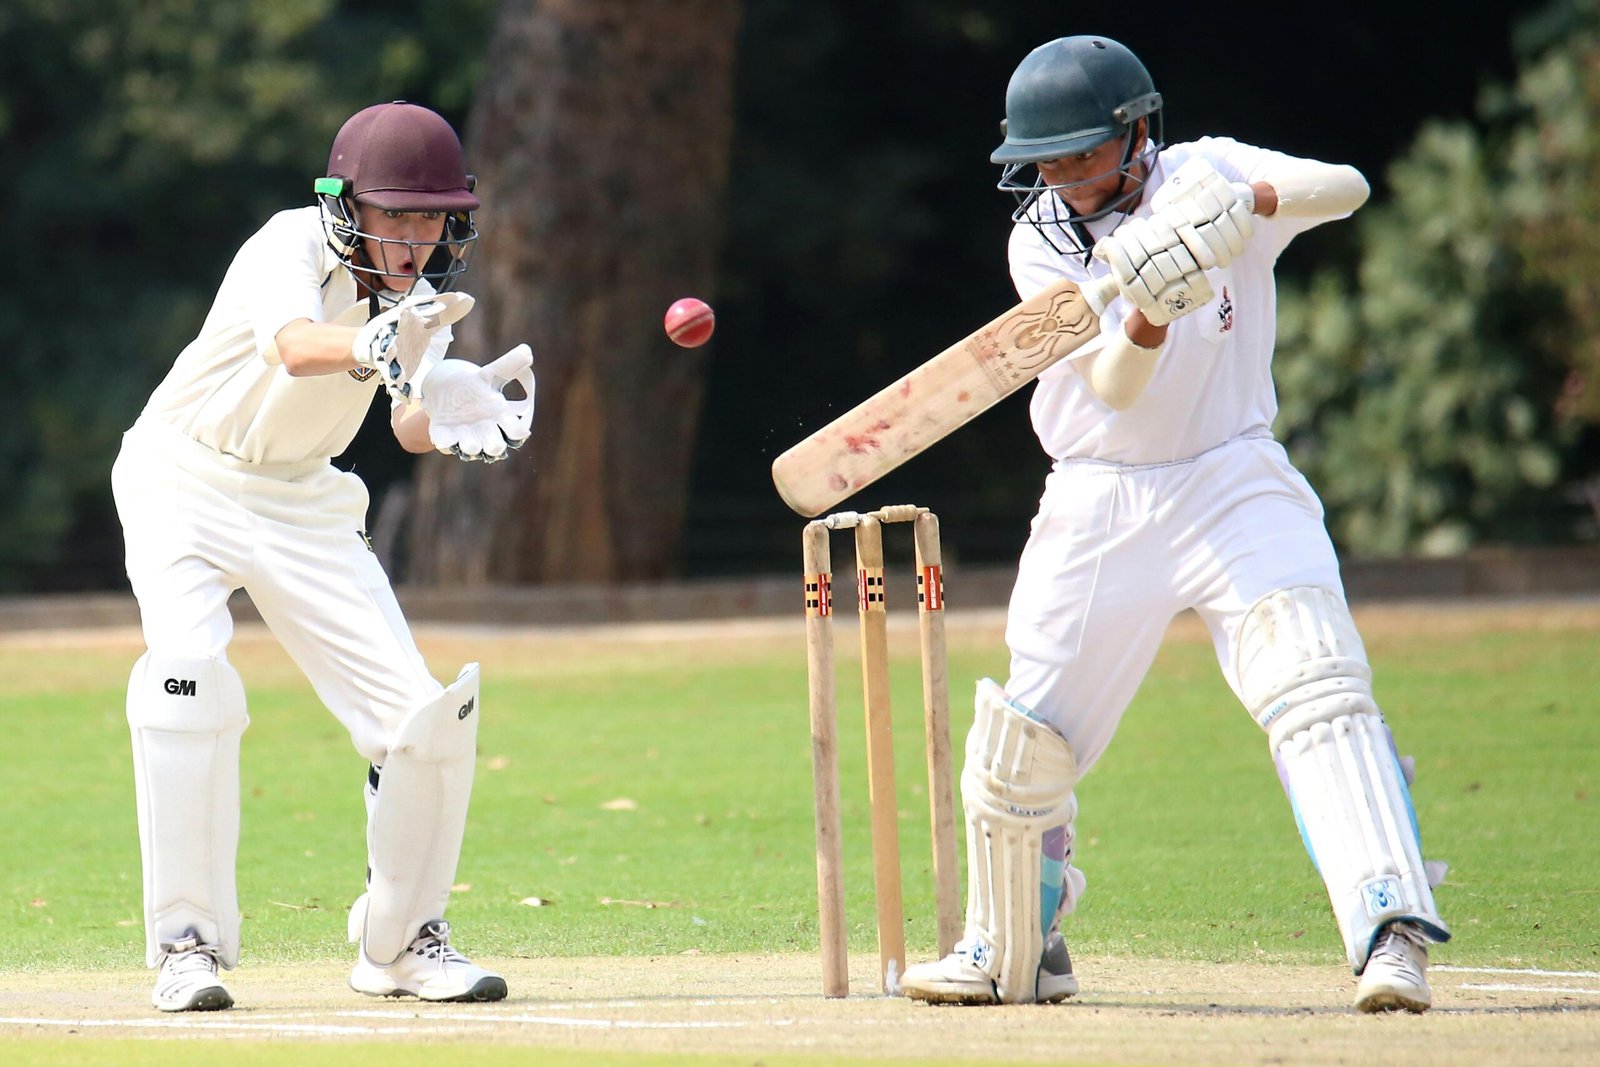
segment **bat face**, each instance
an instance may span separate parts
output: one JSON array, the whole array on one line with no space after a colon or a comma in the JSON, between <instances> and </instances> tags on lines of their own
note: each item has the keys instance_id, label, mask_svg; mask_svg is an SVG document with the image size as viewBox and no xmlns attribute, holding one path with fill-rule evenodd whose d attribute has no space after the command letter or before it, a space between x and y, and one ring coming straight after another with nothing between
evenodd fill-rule
<instances>
[{"instance_id":1,"label":"bat face","mask_svg":"<svg viewBox=\"0 0 1600 1067\"><path fill-rule=\"evenodd\" d=\"M1065 280L1022 303L939 354L785 452L773 464L773 481L784 500L801 515L818 516L963 425L1099 334L1099 311L1115 292L1115 282L1103 278L1087 284L1087 293Z\"/></svg>"}]
</instances>

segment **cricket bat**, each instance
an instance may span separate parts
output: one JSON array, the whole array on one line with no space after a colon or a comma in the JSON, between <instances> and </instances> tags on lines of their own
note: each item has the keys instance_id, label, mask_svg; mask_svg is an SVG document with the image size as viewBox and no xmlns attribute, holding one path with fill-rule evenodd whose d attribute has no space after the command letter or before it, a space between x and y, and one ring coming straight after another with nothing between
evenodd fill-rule
<instances>
[{"instance_id":1,"label":"cricket bat","mask_svg":"<svg viewBox=\"0 0 1600 1067\"><path fill-rule=\"evenodd\" d=\"M1114 279L1101 277L1082 286L1066 279L1020 304L926 362L780 455L772 466L773 482L784 501L801 516L816 517L923 451L1026 384L1099 334L1099 316L1118 291Z\"/></svg>"}]
</instances>

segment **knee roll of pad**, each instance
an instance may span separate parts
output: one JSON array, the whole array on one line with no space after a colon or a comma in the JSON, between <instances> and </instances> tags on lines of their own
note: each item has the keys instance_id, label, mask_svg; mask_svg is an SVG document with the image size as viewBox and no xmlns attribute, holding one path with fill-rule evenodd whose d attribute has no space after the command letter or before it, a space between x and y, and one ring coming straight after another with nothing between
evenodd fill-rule
<instances>
[{"instance_id":1,"label":"knee roll of pad","mask_svg":"<svg viewBox=\"0 0 1600 1067\"><path fill-rule=\"evenodd\" d=\"M136 662L129 679L126 712L132 739L135 784L144 878L143 887L148 966L155 966L161 954L160 942L175 940L192 927L202 943L218 946L222 966L232 968L238 961L240 922L235 877L240 814L239 779L239 742L248 722L244 686L236 671L224 660L208 657L179 657L147 653Z\"/></svg>"},{"instance_id":2,"label":"knee roll of pad","mask_svg":"<svg viewBox=\"0 0 1600 1067\"><path fill-rule=\"evenodd\" d=\"M1371 692L1371 674L1363 644L1342 598L1330 588L1307 586L1276 592L1255 603L1246 617L1238 638L1236 671L1241 699L1260 727L1269 733L1271 747L1275 750L1283 738L1314 722L1328 721L1340 715L1378 711Z\"/></svg>"},{"instance_id":3,"label":"knee roll of pad","mask_svg":"<svg viewBox=\"0 0 1600 1067\"><path fill-rule=\"evenodd\" d=\"M1070 746L1047 725L1023 712L990 680L979 682L973 726L968 736L961 788L968 843L967 931L961 948L971 963L990 976L1003 1003L1030 1003L1035 1000L1038 964L1043 948L1040 892L1044 833L1069 821L1077 765Z\"/></svg>"}]
</instances>

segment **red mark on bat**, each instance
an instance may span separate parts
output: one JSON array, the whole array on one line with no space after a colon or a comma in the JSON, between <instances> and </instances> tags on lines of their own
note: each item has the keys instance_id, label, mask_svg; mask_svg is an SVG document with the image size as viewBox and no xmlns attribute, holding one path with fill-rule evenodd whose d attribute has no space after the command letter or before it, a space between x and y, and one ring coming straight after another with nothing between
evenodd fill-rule
<instances>
[{"instance_id":1,"label":"red mark on bat","mask_svg":"<svg viewBox=\"0 0 1600 1067\"><path fill-rule=\"evenodd\" d=\"M899 391L901 396L905 397L909 396L912 390L912 383L908 380L903 382Z\"/></svg>"},{"instance_id":2,"label":"red mark on bat","mask_svg":"<svg viewBox=\"0 0 1600 1067\"><path fill-rule=\"evenodd\" d=\"M859 454L880 448L879 442L876 437L864 435L845 435L845 444L850 453Z\"/></svg>"},{"instance_id":3,"label":"red mark on bat","mask_svg":"<svg viewBox=\"0 0 1600 1067\"><path fill-rule=\"evenodd\" d=\"M892 423L887 420L881 419L864 433L844 435L844 444L851 453L860 454L870 451L875 451L881 449L881 443L876 435L892 428Z\"/></svg>"},{"instance_id":4,"label":"red mark on bat","mask_svg":"<svg viewBox=\"0 0 1600 1067\"><path fill-rule=\"evenodd\" d=\"M957 396L958 403L964 403L968 401L971 395L969 391L963 390Z\"/></svg>"},{"instance_id":5,"label":"red mark on bat","mask_svg":"<svg viewBox=\"0 0 1600 1067\"><path fill-rule=\"evenodd\" d=\"M830 486L833 490L838 491L845 490L848 486L848 481L842 474L835 473L830 476L829 481Z\"/></svg>"}]
</instances>

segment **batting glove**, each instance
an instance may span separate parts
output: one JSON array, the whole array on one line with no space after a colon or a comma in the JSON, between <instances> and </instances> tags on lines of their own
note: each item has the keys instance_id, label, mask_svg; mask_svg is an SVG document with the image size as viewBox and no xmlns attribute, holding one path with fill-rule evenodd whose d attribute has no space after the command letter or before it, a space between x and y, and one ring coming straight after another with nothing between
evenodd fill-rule
<instances>
[{"instance_id":1,"label":"batting glove","mask_svg":"<svg viewBox=\"0 0 1600 1067\"><path fill-rule=\"evenodd\" d=\"M1152 326L1163 326L1210 301L1214 293L1195 257L1172 227L1159 218L1133 218L1096 243L1092 254L1108 264L1122 296L1140 310Z\"/></svg>"},{"instance_id":2,"label":"batting glove","mask_svg":"<svg viewBox=\"0 0 1600 1067\"><path fill-rule=\"evenodd\" d=\"M1154 216L1174 228L1203 270L1227 266L1238 255L1253 232L1254 192L1250 185L1240 182L1229 183L1205 158L1192 157L1171 174L1152 197L1151 207Z\"/></svg>"}]
</instances>

